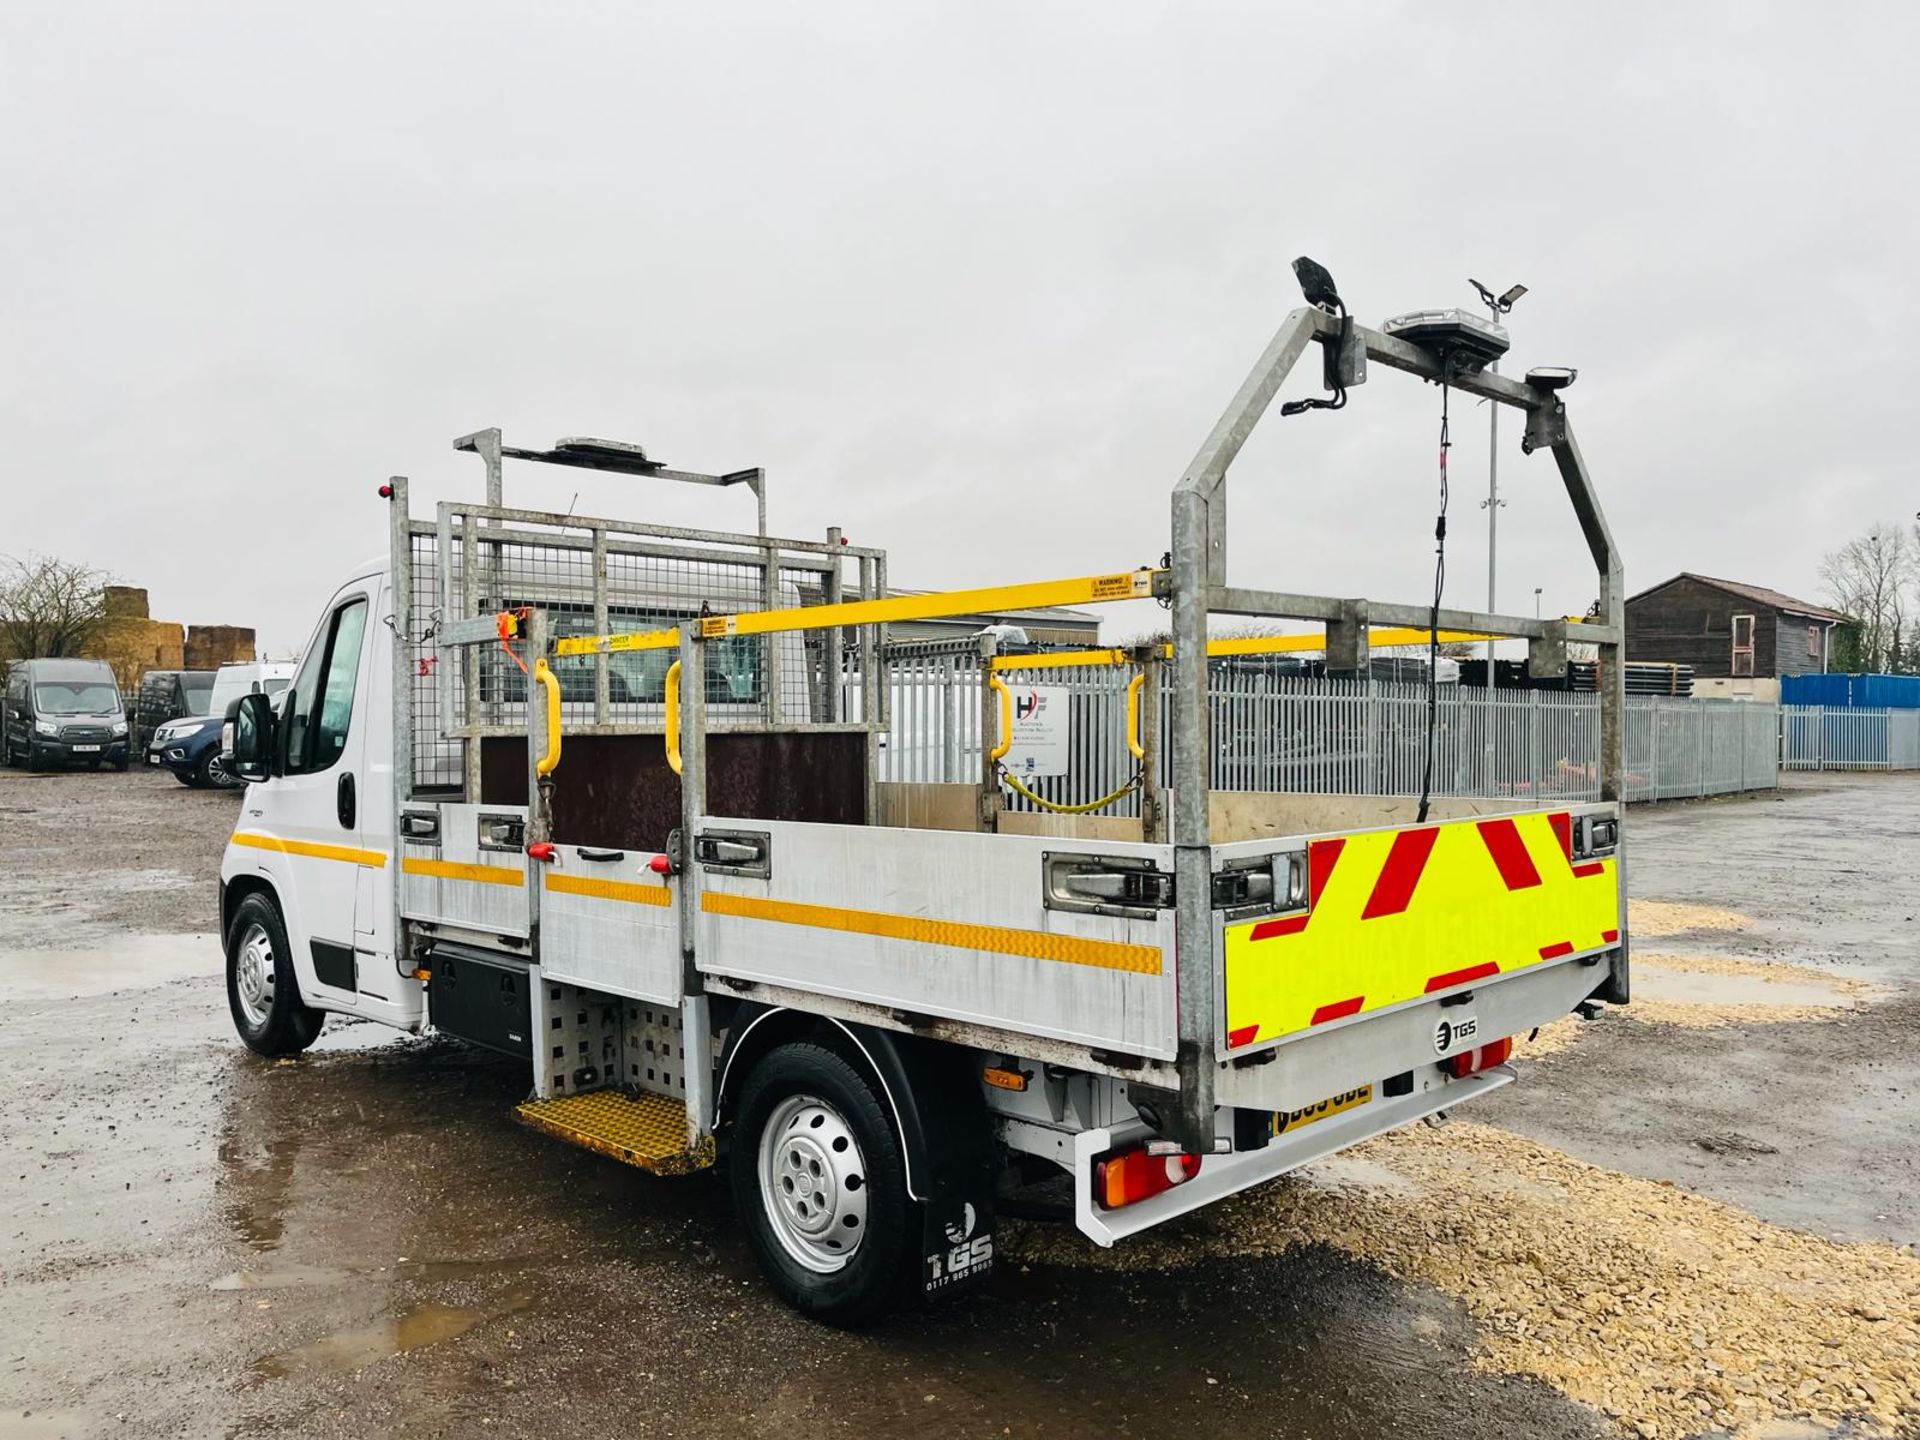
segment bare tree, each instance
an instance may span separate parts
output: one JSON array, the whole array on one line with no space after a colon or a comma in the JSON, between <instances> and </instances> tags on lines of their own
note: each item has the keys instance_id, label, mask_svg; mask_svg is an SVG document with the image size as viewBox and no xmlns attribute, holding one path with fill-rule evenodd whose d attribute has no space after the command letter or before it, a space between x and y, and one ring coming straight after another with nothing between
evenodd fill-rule
<instances>
[{"instance_id":1,"label":"bare tree","mask_svg":"<svg viewBox=\"0 0 1920 1440\"><path fill-rule=\"evenodd\" d=\"M1920 573L1920 548L1905 528L1895 525L1879 525L1824 557L1819 571L1837 608L1849 615L1859 625L1859 655L1863 664L1871 671L1890 671L1898 666L1909 627L1909 590Z\"/></svg>"},{"instance_id":2,"label":"bare tree","mask_svg":"<svg viewBox=\"0 0 1920 1440\"><path fill-rule=\"evenodd\" d=\"M98 640L109 619L104 588L112 577L94 567L31 553L24 558L0 557L0 661L7 663L31 658L77 656Z\"/></svg>"}]
</instances>

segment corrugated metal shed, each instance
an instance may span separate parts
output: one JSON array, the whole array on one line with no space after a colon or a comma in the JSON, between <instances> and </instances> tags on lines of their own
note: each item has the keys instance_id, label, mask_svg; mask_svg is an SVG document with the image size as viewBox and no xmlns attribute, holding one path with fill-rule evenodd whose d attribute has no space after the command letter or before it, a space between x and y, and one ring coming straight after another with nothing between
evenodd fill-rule
<instances>
[{"instance_id":1,"label":"corrugated metal shed","mask_svg":"<svg viewBox=\"0 0 1920 1440\"><path fill-rule=\"evenodd\" d=\"M1920 676L1872 674L1806 674L1781 677L1781 700L1783 704L1868 709L1920 709Z\"/></svg>"}]
</instances>

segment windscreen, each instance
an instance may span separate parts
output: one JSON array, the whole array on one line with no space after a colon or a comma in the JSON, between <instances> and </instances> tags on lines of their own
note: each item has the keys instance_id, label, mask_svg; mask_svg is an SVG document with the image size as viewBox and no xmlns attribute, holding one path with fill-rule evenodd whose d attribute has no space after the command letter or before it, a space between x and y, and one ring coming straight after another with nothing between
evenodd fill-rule
<instances>
[{"instance_id":1,"label":"windscreen","mask_svg":"<svg viewBox=\"0 0 1920 1440\"><path fill-rule=\"evenodd\" d=\"M189 715L205 715L211 713L211 699L214 686L214 675L193 676L182 677L183 693Z\"/></svg>"},{"instance_id":2,"label":"windscreen","mask_svg":"<svg viewBox=\"0 0 1920 1440\"><path fill-rule=\"evenodd\" d=\"M37 713L47 716L68 715L100 715L119 712L122 707L116 687L111 683L92 681L42 682L34 686Z\"/></svg>"},{"instance_id":3,"label":"windscreen","mask_svg":"<svg viewBox=\"0 0 1920 1440\"><path fill-rule=\"evenodd\" d=\"M214 681L203 713L224 716L228 707L236 700L249 693L263 693L270 696L277 695L288 688L291 679L287 676L274 676L262 679L258 666L246 665L220 671Z\"/></svg>"}]
</instances>

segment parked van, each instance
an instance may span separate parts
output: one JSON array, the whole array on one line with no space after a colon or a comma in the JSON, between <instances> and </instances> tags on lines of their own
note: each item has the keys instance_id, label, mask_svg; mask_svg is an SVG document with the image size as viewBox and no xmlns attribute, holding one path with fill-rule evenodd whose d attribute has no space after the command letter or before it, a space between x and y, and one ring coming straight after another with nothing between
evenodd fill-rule
<instances>
[{"instance_id":1,"label":"parked van","mask_svg":"<svg viewBox=\"0 0 1920 1440\"><path fill-rule=\"evenodd\" d=\"M129 725L123 700L111 668L103 660L37 658L17 663L10 672L0 710L0 761L37 770L63 764L111 764L124 771L129 763Z\"/></svg>"},{"instance_id":2,"label":"parked van","mask_svg":"<svg viewBox=\"0 0 1920 1440\"><path fill-rule=\"evenodd\" d=\"M182 783L194 788L236 788L245 783L234 775L227 764L222 745L222 723L238 698L248 694L281 695L292 681L294 662L233 662L210 674L211 685L201 710L157 726L145 747L146 763L166 766Z\"/></svg>"},{"instance_id":3,"label":"parked van","mask_svg":"<svg viewBox=\"0 0 1920 1440\"><path fill-rule=\"evenodd\" d=\"M143 674L133 704L134 740L136 750L144 750L151 740L155 730L167 722L184 717L202 716L210 713L212 691L216 672L209 670L149 670Z\"/></svg>"}]
</instances>

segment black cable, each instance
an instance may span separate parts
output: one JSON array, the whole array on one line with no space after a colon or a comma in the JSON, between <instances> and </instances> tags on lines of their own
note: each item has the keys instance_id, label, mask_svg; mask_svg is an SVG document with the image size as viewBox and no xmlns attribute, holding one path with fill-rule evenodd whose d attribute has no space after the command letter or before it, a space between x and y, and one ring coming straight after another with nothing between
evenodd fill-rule
<instances>
[{"instance_id":1,"label":"black cable","mask_svg":"<svg viewBox=\"0 0 1920 1440\"><path fill-rule=\"evenodd\" d=\"M1281 407L1281 417L1286 418L1316 409L1337 410L1345 407L1347 400L1347 390L1338 380L1338 360L1331 369L1335 377L1332 400L1317 397L1285 402ZM1337 342L1338 355L1344 355L1350 340L1354 322L1343 303L1336 299L1334 303L1341 320L1341 328Z\"/></svg>"},{"instance_id":2,"label":"black cable","mask_svg":"<svg viewBox=\"0 0 1920 1440\"><path fill-rule=\"evenodd\" d=\"M1437 733L1437 677L1439 612L1444 590L1446 522L1449 497L1448 473L1450 376L1452 371L1449 365L1443 371L1441 380L1442 398L1439 455L1439 511L1435 526L1436 558L1433 600L1430 609L1429 642L1429 671L1427 683L1427 727L1422 785L1416 822L1423 825L1428 817L1432 787Z\"/></svg>"}]
</instances>

